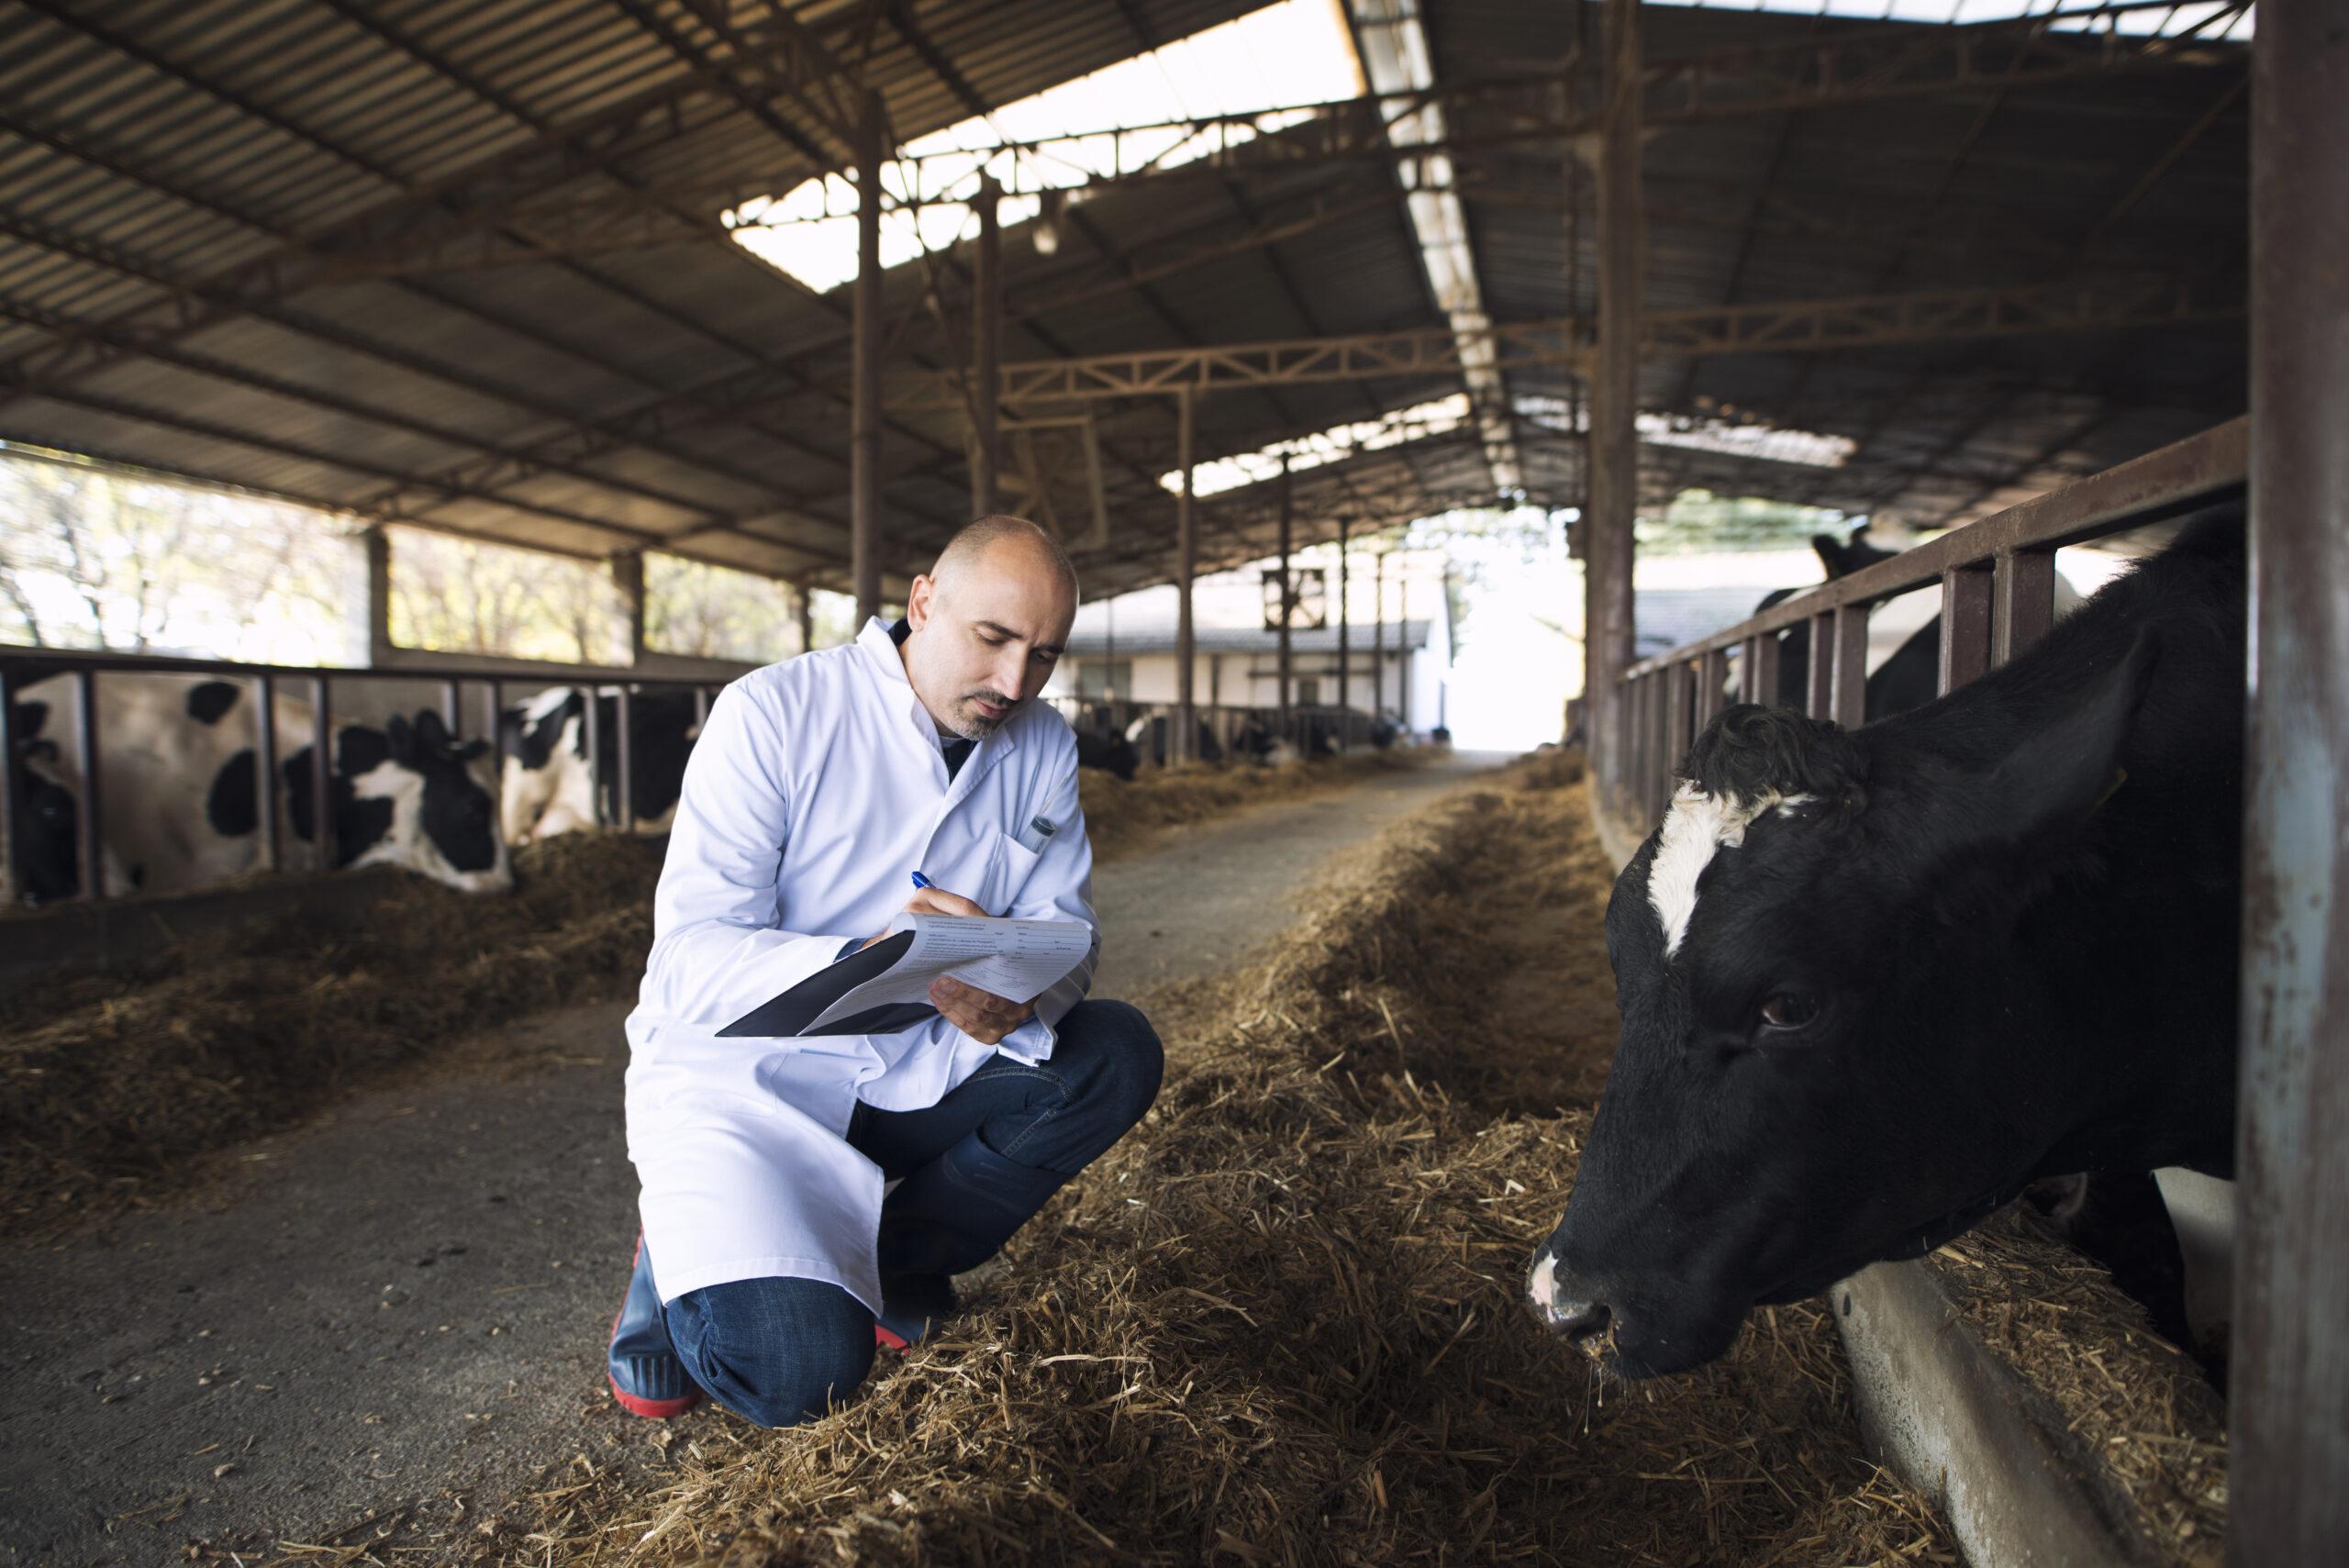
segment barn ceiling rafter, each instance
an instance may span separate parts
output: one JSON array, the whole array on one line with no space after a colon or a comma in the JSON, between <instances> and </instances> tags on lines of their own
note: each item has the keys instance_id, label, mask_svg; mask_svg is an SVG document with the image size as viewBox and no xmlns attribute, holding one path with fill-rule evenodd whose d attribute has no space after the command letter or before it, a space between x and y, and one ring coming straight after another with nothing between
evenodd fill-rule
<instances>
[{"instance_id":1,"label":"barn ceiling rafter","mask_svg":"<svg viewBox=\"0 0 2349 1568\"><path fill-rule=\"evenodd\" d=\"M28 1L0 30L0 438L256 489L348 513L589 556L651 548L835 586L846 581L850 329L845 297L796 282L736 244L727 213L846 163L857 93L878 90L895 139L912 139L1241 14L1249 0L483 0L469 19L355 0L297 0L256 13L220 0ZM2240 6L2149 36L2038 18L1925 28L1693 7L1647 10L1648 407L1668 416L1817 428L1854 444L1849 462L1828 472L1651 444L1652 488L1698 479L1924 516L2042 473L2126 456L2239 405L2244 50L2220 38ZM1085 381L1113 542L1071 541L1102 587L1164 578L1173 517L1171 373L1218 385L1198 406L1198 456L1230 456L1472 389L1463 335L1431 298L1408 211L1415 172L1446 160L1499 376L1491 421L1347 456L1298 481L1300 539L1326 537L1340 509L1360 518L1503 499L1486 462L1497 436L1518 445L1528 500L1573 506L1582 480L1576 437L1511 409L1573 404L1583 331L1566 278L1590 275L1588 197L1560 172L1594 106L1580 6L1497 7L1419 0L1426 84L1285 116L1186 120L1188 162L1128 168L1070 194L1052 255L1008 232L1004 317L1014 406ZM964 512L970 256L954 245L892 269L883 286L891 352L883 494L893 574L913 568ZM1201 503L1203 540L1254 540L1270 502L1249 485ZM1059 467L1052 509L1088 517L1083 463ZM1391 120L1431 108L1441 134L1396 137Z\"/></svg>"}]
</instances>

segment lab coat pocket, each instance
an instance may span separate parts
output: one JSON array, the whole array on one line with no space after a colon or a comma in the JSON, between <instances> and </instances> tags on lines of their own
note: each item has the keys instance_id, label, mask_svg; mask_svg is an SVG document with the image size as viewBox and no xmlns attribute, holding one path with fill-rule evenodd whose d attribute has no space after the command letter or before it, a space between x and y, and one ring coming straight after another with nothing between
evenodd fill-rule
<instances>
[{"instance_id":1,"label":"lab coat pocket","mask_svg":"<svg viewBox=\"0 0 2349 1568\"><path fill-rule=\"evenodd\" d=\"M998 830L994 835L986 875L986 895L979 902L991 913L1008 915L1041 858L1039 853L1022 847L1014 838Z\"/></svg>"}]
</instances>

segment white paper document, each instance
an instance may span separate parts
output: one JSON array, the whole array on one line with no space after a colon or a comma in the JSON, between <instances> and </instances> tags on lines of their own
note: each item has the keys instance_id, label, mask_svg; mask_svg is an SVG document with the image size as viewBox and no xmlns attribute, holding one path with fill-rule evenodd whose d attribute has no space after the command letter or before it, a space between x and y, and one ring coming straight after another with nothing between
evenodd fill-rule
<instances>
[{"instance_id":1,"label":"white paper document","mask_svg":"<svg viewBox=\"0 0 2349 1568\"><path fill-rule=\"evenodd\" d=\"M1093 932L1080 922L1013 919L910 912L897 915L888 934L911 931L914 941L884 973L850 989L818 1016L803 1032L818 1033L827 1025L880 1006L908 1004L929 1005L929 987L944 975L1015 1002L1029 1002L1070 972L1089 952Z\"/></svg>"}]
</instances>

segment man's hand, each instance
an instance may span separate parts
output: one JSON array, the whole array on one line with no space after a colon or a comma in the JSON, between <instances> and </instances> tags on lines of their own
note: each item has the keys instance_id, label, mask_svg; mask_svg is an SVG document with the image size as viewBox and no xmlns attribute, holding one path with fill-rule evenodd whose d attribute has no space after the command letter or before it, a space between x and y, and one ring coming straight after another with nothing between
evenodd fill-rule
<instances>
[{"instance_id":1,"label":"man's hand","mask_svg":"<svg viewBox=\"0 0 2349 1568\"><path fill-rule=\"evenodd\" d=\"M929 913L985 917L987 911L970 900L935 887L918 889L903 910L907 913ZM866 939L860 948L868 948L886 936L886 931Z\"/></svg>"},{"instance_id":2,"label":"man's hand","mask_svg":"<svg viewBox=\"0 0 2349 1568\"><path fill-rule=\"evenodd\" d=\"M949 977L941 977L931 984L928 994L932 1003L951 1023L985 1045L994 1046L1034 1015L1032 1004L1014 1002Z\"/></svg>"},{"instance_id":3,"label":"man's hand","mask_svg":"<svg viewBox=\"0 0 2349 1568\"><path fill-rule=\"evenodd\" d=\"M966 1034L992 1047L1034 1015L1032 1004L1018 1003L943 976L932 984L928 995L942 1016ZM906 912L985 917L987 911L974 902L933 886L918 890L905 907ZM878 934L864 942L866 948L884 938Z\"/></svg>"}]
</instances>

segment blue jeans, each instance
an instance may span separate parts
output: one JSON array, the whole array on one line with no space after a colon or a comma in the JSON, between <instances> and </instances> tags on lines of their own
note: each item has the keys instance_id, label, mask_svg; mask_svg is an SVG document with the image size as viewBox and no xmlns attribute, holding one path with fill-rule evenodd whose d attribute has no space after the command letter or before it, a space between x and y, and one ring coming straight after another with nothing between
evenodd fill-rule
<instances>
[{"instance_id":1,"label":"blue jeans","mask_svg":"<svg viewBox=\"0 0 2349 1568\"><path fill-rule=\"evenodd\" d=\"M1063 1180L1080 1172L1139 1121L1154 1099L1163 1072L1163 1048L1143 1014L1122 1001L1085 1000L1062 1018L1052 1060L1036 1065L999 1054L931 1107L900 1113L857 1106L846 1139L893 1180L918 1175L950 1152L995 1162L1002 1178L990 1190L1029 1192L1033 1201L969 1216L973 1244L989 1253ZM784 1427L818 1417L861 1385L875 1355L874 1314L848 1292L827 1281L771 1277L730 1282L688 1292L668 1304L664 1316L675 1351L692 1376L713 1398L763 1427Z\"/></svg>"}]
</instances>

